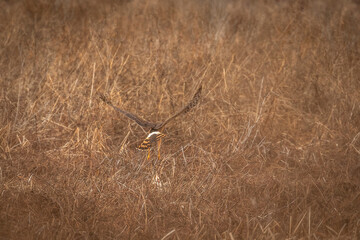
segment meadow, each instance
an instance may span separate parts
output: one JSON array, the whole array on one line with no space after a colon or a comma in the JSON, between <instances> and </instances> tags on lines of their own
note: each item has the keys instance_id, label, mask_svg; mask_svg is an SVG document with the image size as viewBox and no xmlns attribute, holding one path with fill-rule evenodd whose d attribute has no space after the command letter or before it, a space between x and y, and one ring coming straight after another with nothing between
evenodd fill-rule
<instances>
[{"instance_id":1,"label":"meadow","mask_svg":"<svg viewBox=\"0 0 360 240\"><path fill-rule=\"evenodd\" d=\"M301 0L293 1L271 0L210 0L178 1L174 0L74 1L22 0L10 1L0 0L0 239L325 239L360 239L360 2L356 0ZM162 121L186 105L201 84L203 89L200 102L194 109L170 122L165 129L160 161L153 150L150 161L145 160L147 153L136 148L147 135L147 131L99 100L99 94L104 94L117 106L151 121Z\"/></svg>"}]
</instances>

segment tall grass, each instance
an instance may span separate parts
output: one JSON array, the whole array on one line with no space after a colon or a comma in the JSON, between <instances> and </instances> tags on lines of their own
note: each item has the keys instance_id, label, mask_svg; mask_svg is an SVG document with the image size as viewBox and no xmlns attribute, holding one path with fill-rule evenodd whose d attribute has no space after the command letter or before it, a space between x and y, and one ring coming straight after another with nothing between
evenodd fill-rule
<instances>
[{"instance_id":1,"label":"tall grass","mask_svg":"<svg viewBox=\"0 0 360 240\"><path fill-rule=\"evenodd\" d=\"M313 1L170 1L164 0L134 1L44 1L0 1L0 239L7 239L256 239L356 239L360 237L360 45L360 6L358 1L317 0ZM99 101L98 93L105 93L118 106L152 121L160 121L174 113L186 103L201 83L204 95L198 107L166 126L161 162L153 152L151 161L146 161L146 153L135 148L146 135L145 130Z\"/></svg>"}]
</instances>

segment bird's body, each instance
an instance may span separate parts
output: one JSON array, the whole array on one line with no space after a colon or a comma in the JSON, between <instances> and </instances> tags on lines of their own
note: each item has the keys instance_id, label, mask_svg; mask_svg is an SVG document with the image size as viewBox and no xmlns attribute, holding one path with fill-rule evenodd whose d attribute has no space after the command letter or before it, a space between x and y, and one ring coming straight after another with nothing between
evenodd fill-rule
<instances>
[{"instance_id":1,"label":"bird's body","mask_svg":"<svg viewBox=\"0 0 360 240\"><path fill-rule=\"evenodd\" d=\"M147 160L148 159L150 158L150 149L157 144L158 146L158 159L160 159L160 153L161 139L166 136L166 135L158 131L152 131L154 132L150 132L143 142L138 146L138 149L143 150L148 150Z\"/></svg>"},{"instance_id":2,"label":"bird's body","mask_svg":"<svg viewBox=\"0 0 360 240\"><path fill-rule=\"evenodd\" d=\"M142 150L146 150L154 146L157 142L161 140L161 138L165 137L166 135L158 131L154 131L150 133L149 133L145 140L140 144L138 148Z\"/></svg>"},{"instance_id":3,"label":"bird's body","mask_svg":"<svg viewBox=\"0 0 360 240\"><path fill-rule=\"evenodd\" d=\"M148 154L147 159L151 158L150 157L150 149L157 144L158 146L158 157L160 160L160 153L161 139L167 135L161 133L161 132L167 123L175 118L180 115L186 113L196 106L200 99L202 87L200 86L194 95L192 99L185 107L175 114L164 121L155 123L147 121L131 113L121 109L113 105L104 95L100 95L100 97L105 103L109 105L117 111L121 113L134 121L139 125L145 128L150 129L149 133L145 140L139 145L138 149L143 150L148 150Z\"/></svg>"}]
</instances>

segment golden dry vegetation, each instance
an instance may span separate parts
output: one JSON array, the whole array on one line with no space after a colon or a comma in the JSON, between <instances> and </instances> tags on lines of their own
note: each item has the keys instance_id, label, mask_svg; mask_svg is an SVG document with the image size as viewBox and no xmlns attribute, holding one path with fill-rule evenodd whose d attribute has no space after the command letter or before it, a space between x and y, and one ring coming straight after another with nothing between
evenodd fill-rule
<instances>
[{"instance_id":1,"label":"golden dry vegetation","mask_svg":"<svg viewBox=\"0 0 360 240\"><path fill-rule=\"evenodd\" d=\"M78 1L1 1L0 8L0 239L305 239L360 239L360 6L357 0L241 1L182 1L168 0L98 1L94 0ZM201 83L204 89L200 105L167 126L160 162L153 153L150 161L146 161L146 153L135 148L147 134L143 129L99 100L98 93L105 93L116 105L154 121L162 120L183 107ZM156 172L161 182L153 183Z\"/></svg>"}]
</instances>

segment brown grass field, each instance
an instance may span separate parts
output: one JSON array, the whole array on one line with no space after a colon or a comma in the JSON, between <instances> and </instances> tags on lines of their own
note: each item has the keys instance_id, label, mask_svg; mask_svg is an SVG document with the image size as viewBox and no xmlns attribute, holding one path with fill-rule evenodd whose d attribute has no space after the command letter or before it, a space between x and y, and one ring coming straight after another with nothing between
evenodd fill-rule
<instances>
[{"instance_id":1,"label":"brown grass field","mask_svg":"<svg viewBox=\"0 0 360 240\"><path fill-rule=\"evenodd\" d=\"M296 1L268 0L219 1L211 0L178 1L174 0L124 1L107 0L61 1L40 0L10 1L0 0L0 239L324 239L360 239L360 2L356 0L300 0ZM204 89L198 106L167 125L159 162L155 149L148 162L145 153L136 148L147 134L144 129L103 103L98 96L104 93L116 105L152 121L163 120L180 109L188 102L201 83ZM160 180L154 183L156 173Z\"/></svg>"}]
</instances>

